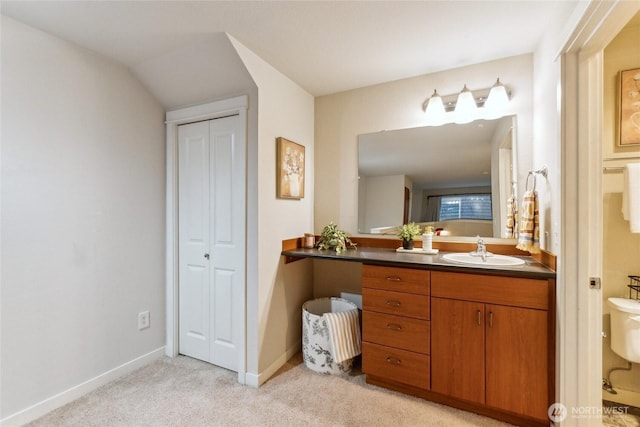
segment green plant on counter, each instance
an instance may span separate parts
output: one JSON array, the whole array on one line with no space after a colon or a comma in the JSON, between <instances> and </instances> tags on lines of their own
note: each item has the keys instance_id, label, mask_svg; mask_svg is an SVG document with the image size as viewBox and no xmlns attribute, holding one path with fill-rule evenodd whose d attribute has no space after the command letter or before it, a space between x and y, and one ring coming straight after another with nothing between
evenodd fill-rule
<instances>
[{"instance_id":1,"label":"green plant on counter","mask_svg":"<svg viewBox=\"0 0 640 427\"><path fill-rule=\"evenodd\" d=\"M398 237L404 240L411 241L417 236L421 234L421 227L413 222L406 224L402 225L397 234Z\"/></svg>"},{"instance_id":2,"label":"green plant on counter","mask_svg":"<svg viewBox=\"0 0 640 427\"><path fill-rule=\"evenodd\" d=\"M349 246L355 248L356 244L351 241L348 234L342 230L339 229L337 225L332 222L329 225L325 226L320 236L317 246L320 249L335 250L337 254L344 252Z\"/></svg>"}]
</instances>

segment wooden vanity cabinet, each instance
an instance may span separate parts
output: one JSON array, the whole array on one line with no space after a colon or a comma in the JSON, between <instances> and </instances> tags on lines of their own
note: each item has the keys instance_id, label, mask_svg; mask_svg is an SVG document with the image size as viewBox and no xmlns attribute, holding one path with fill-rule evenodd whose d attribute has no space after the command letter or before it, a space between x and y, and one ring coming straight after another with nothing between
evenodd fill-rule
<instances>
[{"instance_id":1,"label":"wooden vanity cabinet","mask_svg":"<svg viewBox=\"0 0 640 427\"><path fill-rule=\"evenodd\" d=\"M362 263L362 369L369 383L508 422L520 426L549 426L547 410L555 400L555 272L531 259L521 268L497 269L446 264L415 254L416 261L408 262L405 254L392 254L389 250L394 241L386 239L368 239L360 242L378 242L368 251L350 251L334 258ZM309 257L328 257L327 251L282 250L289 261ZM547 253L540 256L546 265L555 266L555 257ZM469 244L446 244L465 252ZM300 239L292 239L291 245L295 248Z\"/></svg>"},{"instance_id":2,"label":"wooden vanity cabinet","mask_svg":"<svg viewBox=\"0 0 640 427\"><path fill-rule=\"evenodd\" d=\"M427 391L430 386L430 271L424 270L368 265L364 265L362 283L363 307L362 366L368 382L375 382L375 379L406 385Z\"/></svg>"},{"instance_id":3,"label":"wooden vanity cabinet","mask_svg":"<svg viewBox=\"0 0 640 427\"><path fill-rule=\"evenodd\" d=\"M549 300L550 286L548 280L515 278L446 272L432 272L432 297L431 301L432 337L432 391L504 411L548 422L547 411L552 395L550 380L553 372L549 348L550 325Z\"/></svg>"}]
</instances>

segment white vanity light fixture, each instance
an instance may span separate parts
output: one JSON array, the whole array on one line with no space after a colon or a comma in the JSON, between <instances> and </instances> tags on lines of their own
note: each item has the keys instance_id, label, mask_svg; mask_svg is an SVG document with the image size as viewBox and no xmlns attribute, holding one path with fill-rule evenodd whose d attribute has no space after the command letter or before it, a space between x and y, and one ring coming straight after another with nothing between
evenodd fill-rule
<instances>
[{"instance_id":1,"label":"white vanity light fixture","mask_svg":"<svg viewBox=\"0 0 640 427\"><path fill-rule=\"evenodd\" d=\"M424 102L422 106L426 116L426 125L436 126L441 124L454 122L462 124L478 119L493 119L501 117L505 115L511 97L511 93L508 89L498 78L495 84L490 88L475 90L472 93L465 84L463 89L459 94L455 94L440 96L435 89L433 94ZM463 105L459 107L462 102ZM455 112L451 114L446 113Z\"/></svg>"},{"instance_id":2,"label":"white vanity light fixture","mask_svg":"<svg viewBox=\"0 0 640 427\"><path fill-rule=\"evenodd\" d=\"M497 80L490 90L488 97L484 105L485 114L486 118L491 119L500 117L504 115L504 112L508 106L509 102L509 95L505 86L501 83L498 77Z\"/></svg>"},{"instance_id":3,"label":"white vanity light fixture","mask_svg":"<svg viewBox=\"0 0 640 427\"><path fill-rule=\"evenodd\" d=\"M443 124L445 121L445 109L442 98L434 88L434 92L428 100L426 106L425 113L427 117L427 125L431 125L436 126Z\"/></svg>"},{"instance_id":4,"label":"white vanity light fixture","mask_svg":"<svg viewBox=\"0 0 640 427\"><path fill-rule=\"evenodd\" d=\"M477 106L476 102L472 93L465 84L461 92L459 93L454 111L455 113L455 122L459 124L463 124L468 123L476 119L476 114Z\"/></svg>"}]
</instances>

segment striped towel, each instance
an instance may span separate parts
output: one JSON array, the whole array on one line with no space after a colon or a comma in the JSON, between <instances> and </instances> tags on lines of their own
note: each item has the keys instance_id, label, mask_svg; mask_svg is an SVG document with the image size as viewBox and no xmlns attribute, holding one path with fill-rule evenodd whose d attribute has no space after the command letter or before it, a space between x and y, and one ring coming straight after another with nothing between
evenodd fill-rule
<instances>
[{"instance_id":1,"label":"striped towel","mask_svg":"<svg viewBox=\"0 0 640 427\"><path fill-rule=\"evenodd\" d=\"M518 243L516 247L521 250L528 251L532 254L540 253L539 240L539 215L537 193L536 191L526 191L523 198L521 213L521 219L518 237Z\"/></svg>"},{"instance_id":2,"label":"striped towel","mask_svg":"<svg viewBox=\"0 0 640 427\"><path fill-rule=\"evenodd\" d=\"M505 228L505 238L510 238L510 239L518 237L518 212L516 196L513 193L509 198L507 202L507 220Z\"/></svg>"},{"instance_id":3,"label":"striped towel","mask_svg":"<svg viewBox=\"0 0 640 427\"><path fill-rule=\"evenodd\" d=\"M333 313L327 313L323 314L329 331L329 339L331 346L331 354L335 363L340 363L361 354L361 340L358 309L353 309L348 311Z\"/></svg>"}]
</instances>

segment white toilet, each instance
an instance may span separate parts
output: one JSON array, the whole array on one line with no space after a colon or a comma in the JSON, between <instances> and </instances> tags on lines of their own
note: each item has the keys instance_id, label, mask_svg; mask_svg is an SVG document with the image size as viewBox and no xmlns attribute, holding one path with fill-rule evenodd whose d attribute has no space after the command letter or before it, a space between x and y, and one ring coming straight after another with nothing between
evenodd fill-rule
<instances>
[{"instance_id":1,"label":"white toilet","mask_svg":"<svg viewBox=\"0 0 640 427\"><path fill-rule=\"evenodd\" d=\"M611 309L611 348L617 354L628 361L636 363L640 363L640 300L621 298L608 298L608 303Z\"/></svg>"}]
</instances>

